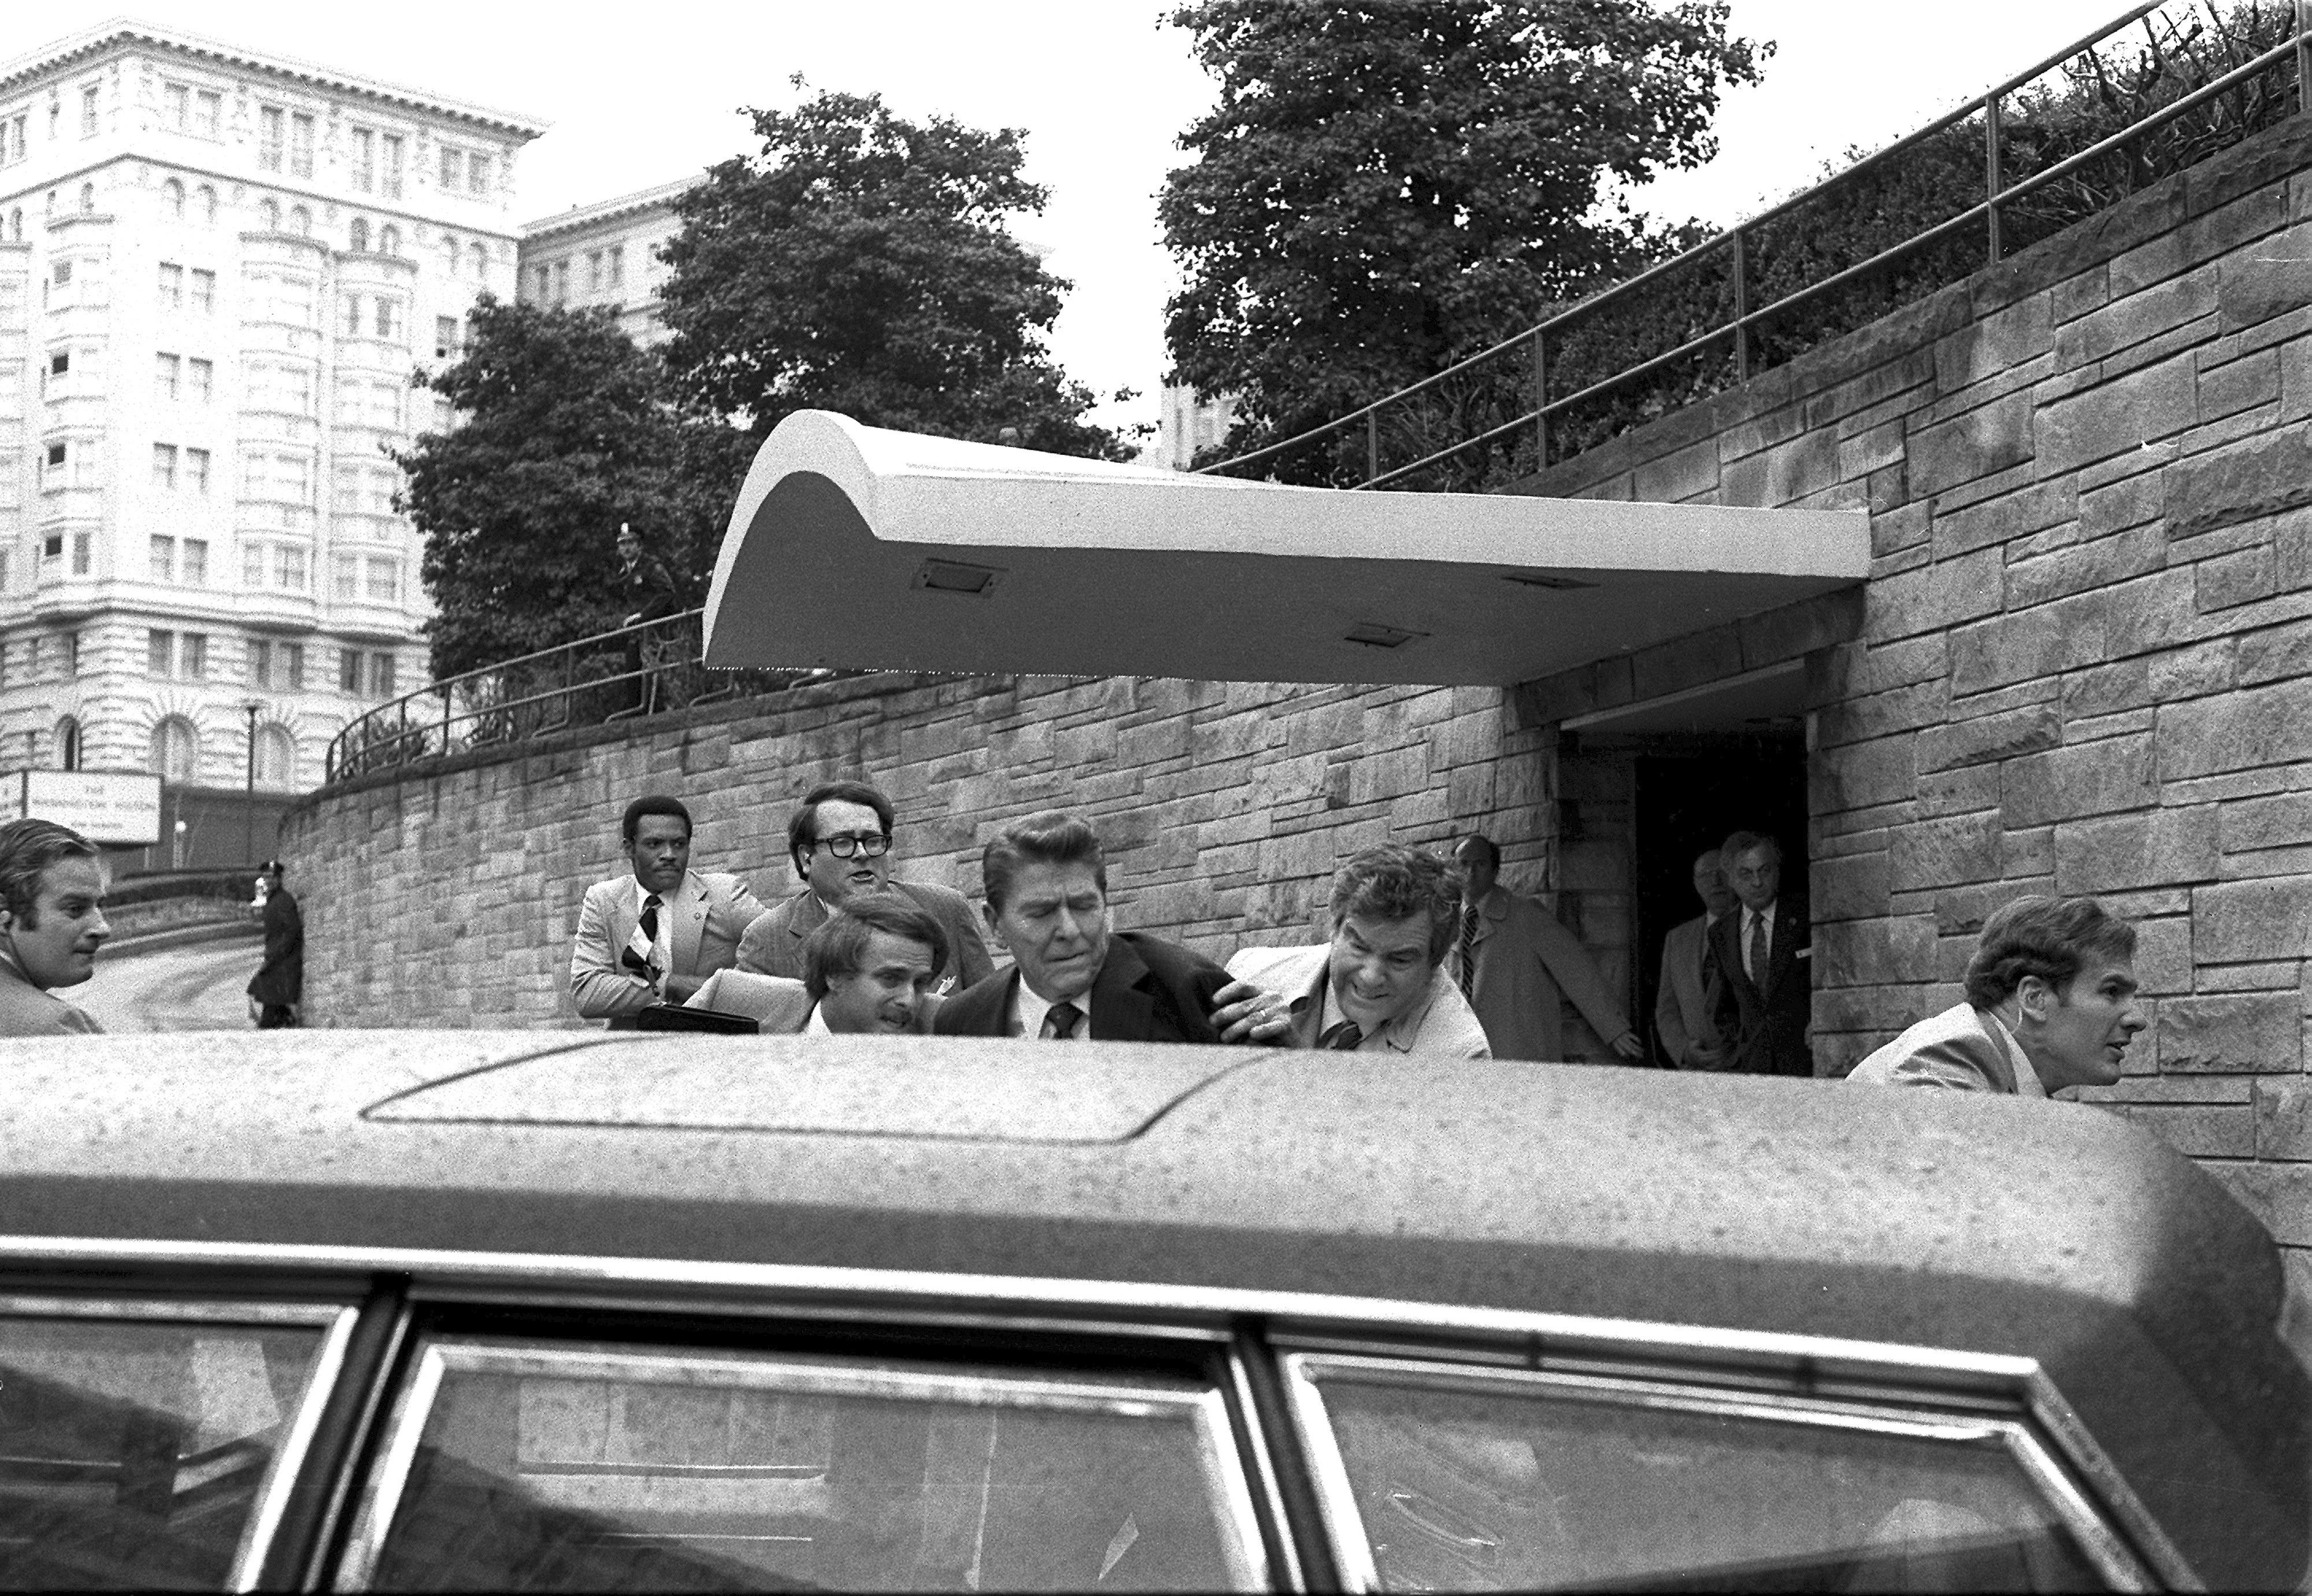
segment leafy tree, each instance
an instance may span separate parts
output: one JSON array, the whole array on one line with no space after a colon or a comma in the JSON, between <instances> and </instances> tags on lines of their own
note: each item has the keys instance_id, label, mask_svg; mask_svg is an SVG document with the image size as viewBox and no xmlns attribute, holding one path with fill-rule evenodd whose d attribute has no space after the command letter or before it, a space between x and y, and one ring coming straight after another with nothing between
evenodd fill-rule
<instances>
[{"instance_id":1,"label":"leafy tree","mask_svg":"<svg viewBox=\"0 0 2312 1596\"><path fill-rule=\"evenodd\" d=\"M746 419L759 435L794 408L834 409L867 424L990 441L1012 429L1021 446L1064 453L1121 458L1117 438L1082 419L1095 397L1053 365L1043 344L1067 289L1004 229L1005 216L1041 212L1047 191L1022 179L1021 130L981 131L940 117L918 125L893 115L878 97L825 92L791 112L751 111L762 152L721 162L677 203L685 226L664 252L673 272L662 292L663 316L674 335L666 357L686 392L705 406Z\"/></svg>"},{"instance_id":2,"label":"leafy tree","mask_svg":"<svg viewBox=\"0 0 2312 1596\"><path fill-rule=\"evenodd\" d=\"M628 611L615 544L619 523L631 522L697 602L755 443L745 433L677 404L661 362L625 336L609 309L569 311L501 303L486 295L473 309L468 353L425 385L451 400L460 423L448 432L425 434L395 458L409 477L400 502L426 539L421 575L440 612L428 624L436 678L614 628Z\"/></svg>"},{"instance_id":3,"label":"leafy tree","mask_svg":"<svg viewBox=\"0 0 2312 1596\"><path fill-rule=\"evenodd\" d=\"M1181 137L1194 161L1169 175L1158 204L1168 245L1182 265L1186 284L1169 304L1167 336L1178 378L1204 392L1241 396L1231 450L1286 436L1383 396L1531 325L1557 305L1625 275L1689 236L1660 232L1611 197L1609 178L1634 185L1660 168L1700 164L1715 152L1708 129L1722 85L1756 82L1769 47L1726 38L1724 4L1691 0L1659 11L1639 0L1197 0L1171 13L1221 87L1217 106ZM1344 474L1348 461L1325 458L1285 472L1321 481Z\"/></svg>"}]
</instances>

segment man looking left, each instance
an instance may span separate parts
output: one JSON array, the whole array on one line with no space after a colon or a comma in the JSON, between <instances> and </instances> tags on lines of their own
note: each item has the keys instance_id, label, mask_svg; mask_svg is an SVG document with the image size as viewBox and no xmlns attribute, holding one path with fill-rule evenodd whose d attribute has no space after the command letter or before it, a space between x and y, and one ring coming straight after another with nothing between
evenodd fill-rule
<instances>
[{"instance_id":1,"label":"man looking left","mask_svg":"<svg viewBox=\"0 0 2312 1596\"><path fill-rule=\"evenodd\" d=\"M688 867L693 825L686 806L670 796L650 796L631 802L622 818L622 849L631 874L589 887L582 908L571 964L571 990L579 1015L608 1020L613 1029L632 1027L634 1016L656 1003L681 1004L695 994L708 975L734 964L740 937L763 907L737 876L693 872Z\"/></svg>"},{"instance_id":2,"label":"man looking left","mask_svg":"<svg viewBox=\"0 0 2312 1596\"><path fill-rule=\"evenodd\" d=\"M83 1010L54 996L51 989L78 985L92 978L95 956L110 932L101 909L108 885L98 847L78 833L51 822L28 818L0 824L0 1036L100 1033L102 1028Z\"/></svg>"}]
</instances>

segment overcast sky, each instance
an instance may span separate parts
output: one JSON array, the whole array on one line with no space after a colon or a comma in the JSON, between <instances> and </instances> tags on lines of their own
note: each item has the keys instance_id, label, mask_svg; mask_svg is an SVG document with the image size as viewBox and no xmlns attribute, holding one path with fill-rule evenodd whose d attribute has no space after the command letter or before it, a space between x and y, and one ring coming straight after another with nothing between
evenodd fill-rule
<instances>
[{"instance_id":1,"label":"overcast sky","mask_svg":"<svg viewBox=\"0 0 2312 1596\"><path fill-rule=\"evenodd\" d=\"M385 6L190 0L134 13L142 20L526 114L553 126L520 157L518 222L670 180L749 146L740 107L793 104L791 74L802 73L810 88L880 93L898 112L1026 129L1030 176L1052 188L1050 208L1016 231L1049 250L1047 266L1075 284L1057 327L1054 351L1071 373L1103 394L1133 387L1143 398L1101 413L1112 423L1152 419L1165 362L1160 317L1174 278L1154 221L1153 196L1179 157L1176 137L1213 100L1212 86L1188 57L1187 35L1159 22L1169 7L1148 0L745 0L741 3L578 5L482 0L398 0ZM1725 224L1813 181L1826 160L1892 140L2122 13L2121 0L1732 0L1734 31L1778 45L1763 85L1730 95L1717 121L1722 153L1708 169L1666 178L1641 200L1649 210ZM11 58L121 13L121 0L52 0L12 7L0 25L0 58Z\"/></svg>"}]
</instances>

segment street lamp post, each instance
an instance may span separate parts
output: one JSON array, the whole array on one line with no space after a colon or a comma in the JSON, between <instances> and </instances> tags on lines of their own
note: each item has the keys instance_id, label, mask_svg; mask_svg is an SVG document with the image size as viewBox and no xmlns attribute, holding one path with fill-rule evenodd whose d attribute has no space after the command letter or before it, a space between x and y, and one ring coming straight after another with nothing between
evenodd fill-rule
<instances>
[{"instance_id":1,"label":"street lamp post","mask_svg":"<svg viewBox=\"0 0 2312 1596\"><path fill-rule=\"evenodd\" d=\"M262 706L261 701L250 700L243 705L248 720L247 743L247 771L244 814L244 860L252 866L257 862L254 849L254 782L256 765L256 744L257 717Z\"/></svg>"}]
</instances>

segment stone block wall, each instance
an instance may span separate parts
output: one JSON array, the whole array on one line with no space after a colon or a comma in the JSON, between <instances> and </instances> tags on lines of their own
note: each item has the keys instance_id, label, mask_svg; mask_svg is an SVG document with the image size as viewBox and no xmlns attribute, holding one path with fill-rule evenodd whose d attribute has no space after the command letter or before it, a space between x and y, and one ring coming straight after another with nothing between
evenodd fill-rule
<instances>
[{"instance_id":1,"label":"stone block wall","mask_svg":"<svg viewBox=\"0 0 2312 1596\"><path fill-rule=\"evenodd\" d=\"M2312 1083L2305 1072L2312 970L2312 118L2299 118L2015 258L1734 390L1553 468L1524 492L1742 504L1865 507L1873 514L1873 571L1850 634L1810 647L1808 757L1817 1069L1836 1075L1905 1025L1950 1003L1985 912L2022 892L2094 893L2141 928L2140 968L2153 1019L2111 1099L2220 1173L2292 1248L2312 1247ZM1534 726L1730 674L1719 650L1688 642L1528 685L1519 698Z\"/></svg>"},{"instance_id":2,"label":"stone block wall","mask_svg":"<svg viewBox=\"0 0 2312 1596\"><path fill-rule=\"evenodd\" d=\"M621 873L617 818L629 798L657 790L682 796L696 819L696 868L739 871L767 902L793 891L784 832L793 801L821 781L863 776L892 795L898 811L898 876L977 892L979 849L1002 822L1043 807L1072 807L1093 818L1107 842L1118 925L1176 938L1218 957L1242 945L1318 939L1332 870L1345 854L1382 840L1432 844L1482 829L1502 844L1510 884L1538 887L1549 876L1548 754L1538 737L1515 729L1502 691L1197 683L1152 679L975 678L931 682L889 676L854 679L460 760L404 781L381 776L304 801L285 823L283 848L306 915L308 1009L316 1025L516 1027L576 1023L567 995L567 963L581 897L590 883Z\"/></svg>"}]
</instances>

